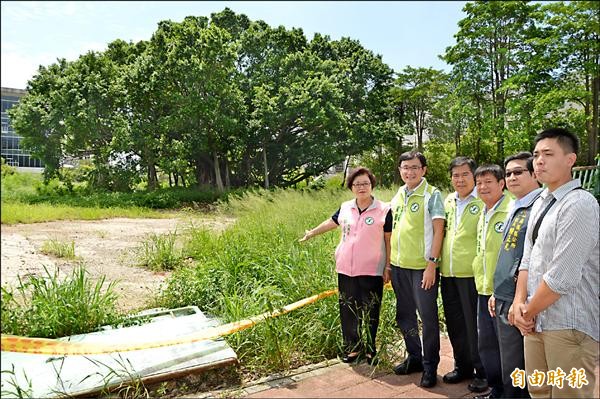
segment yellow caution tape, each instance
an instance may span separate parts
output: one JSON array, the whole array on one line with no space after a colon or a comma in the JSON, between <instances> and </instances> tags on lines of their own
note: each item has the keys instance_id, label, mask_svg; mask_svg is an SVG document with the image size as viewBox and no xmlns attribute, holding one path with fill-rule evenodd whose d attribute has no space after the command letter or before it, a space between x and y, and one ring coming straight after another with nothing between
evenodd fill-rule
<instances>
[{"instance_id":1,"label":"yellow caution tape","mask_svg":"<svg viewBox=\"0 0 600 399\"><path fill-rule=\"evenodd\" d=\"M214 339L246 329L270 318L276 317L315 302L323 298L336 294L338 290L334 289L300 300L275 311L269 312L236 322L209 328L194 334L173 339L139 344L126 343L118 344L97 344L63 341L53 339L24 337L9 335L1 335L0 342L1 351L50 355L89 355L140 350L192 343L207 340Z\"/></svg>"}]
</instances>

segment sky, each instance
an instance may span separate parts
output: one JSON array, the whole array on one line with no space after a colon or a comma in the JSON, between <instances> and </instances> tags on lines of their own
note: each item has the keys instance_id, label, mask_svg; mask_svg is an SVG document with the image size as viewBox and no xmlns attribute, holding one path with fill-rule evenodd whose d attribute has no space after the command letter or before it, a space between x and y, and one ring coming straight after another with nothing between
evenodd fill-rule
<instances>
[{"instance_id":1,"label":"sky","mask_svg":"<svg viewBox=\"0 0 600 399\"><path fill-rule=\"evenodd\" d=\"M239 1L93 1L0 1L1 25L1 86L24 89L40 65L51 65L58 58L74 60L88 51L103 51L108 43L116 39L130 41L149 40L161 20L182 21L185 16L207 16L228 7L237 13L245 14L252 20L263 20L270 25L301 28L310 41L316 32L330 36L332 40L347 37L358 40L366 48L382 56L383 61L398 72L409 65L413 67L431 67L448 71L450 67L437 57L455 43L454 34L458 31L457 22L466 16L462 10L465 1Z\"/></svg>"}]
</instances>

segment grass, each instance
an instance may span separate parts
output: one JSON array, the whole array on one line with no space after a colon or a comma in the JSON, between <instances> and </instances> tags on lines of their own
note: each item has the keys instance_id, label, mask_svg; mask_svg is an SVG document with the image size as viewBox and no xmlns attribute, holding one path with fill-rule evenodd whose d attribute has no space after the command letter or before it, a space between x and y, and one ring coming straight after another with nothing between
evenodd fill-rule
<instances>
[{"instance_id":1,"label":"grass","mask_svg":"<svg viewBox=\"0 0 600 399\"><path fill-rule=\"evenodd\" d=\"M352 198L350 190L329 188L318 190L260 190L233 194L217 204L217 213L235 217L236 223L218 234L206 228L191 228L185 237L174 234L151 236L139 249L140 263L155 270L173 269L156 301L156 305L170 308L194 305L225 323L239 320L275 309L304 298L337 287L333 253L339 240L339 230L317 237L306 243L298 243L305 230L313 227L332 215L343 201ZM53 337L93 331L98 326L122 321L115 310L115 299L112 284L107 287L90 285L82 270L63 283L55 275L20 283L17 295L2 289L2 331L10 334ZM341 337L337 296L332 296L313 304L226 337L228 342L238 354L245 374L251 378L336 357L340 350ZM398 361L404 350L403 342L395 326L395 298L392 290L386 290L383 299L378 344L382 368ZM72 210L72 206L20 203L19 208L33 207L31 214L41 213L39 207L46 206L53 209L52 218L61 207ZM397 189L377 189L374 194L380 199L389 202ZM80 208L76 211L107 212L112 208ZM17 301L16 297L31 298L31 302ZM6 203L3 203L2 217L4 223ZM123 208L130 211L139 208ZM183 245L175 245L183 239ZM142 213L150 210L140 208Z\"/></svg>"},{"instance_id":2,"label":"grass","mask_svg":"<svg viewBox=\"0 0 600 399\"><path fill-rule=\"evenodd\" d=\"M38 174L15 172L11 174L3 174L1 189L2 198L1 223L7 224L45 222L56 220L93 220L118 217L136 218L149 217L157 218L166 217L165 212L160 210L180 208L197 210L199 208L206 207L221 198L226 198L236 191L220 193L208 188L163 188L150 192L146 191L125 193L121 192L108 192L94 191L78 185L71 189L54 178L47 185L43 183L43 177Z\"/></svg>"},{"instance_id":3,"label":"grass","mask_svg":"<svg viewBox=\"0 0 600 399\"><path fill-rule=\"evenodd\" d=\"M119 217L134 218L160 218L167 217L170 215L155 210L137 207L125 208L91 208L62 205L42 204L29 204L18 202L5 202L3 201L1 205L1 224L34 223L58 220L94 220Z\"/></svg>"},{"instance_id":4,"label":"grass","mask_svg":"<svg viewBox=\"0 0 600 399\"><path fill-rule=\"evenodd\" d=\"M301 299L337 287L333 253L339 240L339 231L322 235L306 243L298 243L305 229L313 227L332 215L343 200L353 197L348 190L295 191L289 189L247 193L219 205L220 211L235 216L237 221L234 225L220 234L201 229L194 231L183 249L183 256L194 259L194 265L176 269L168 279L159 299L161 305L167 307L194 305L226 322L235 321L278 308ZM333 296L275 319L270 319L249 329L231 335L226 338L238 355L246 373L259 376L335 357L340 349L341 338L337 297ZM394 326L394 293L385 291L379 344L384 346L381 352L388 362L395 361L398 351L403 349ZM394 190L384 190L375 194L385 200L392 198Z\"/></svg>"},{"instance_id":5,"label":"grass","mask_svg":"<svg viewBox=\"0 0 600 399\"><path fill-rule=\"evenodd\" d=\"M83 266L78 266L70 275L63 279L59 278L57 270L51 273L45 268L46 276L30 276L25 282L21 277L16 288L2 287L1 308L1 330L3 334L8 334L32 337L54 338L94 331L100 326L119 324L125 319L116 309L116 296L114 283L105 284L104 276L94 283L90 280Z\"/></svg>"},{"instance_id":6,"label":"grass","mask_svg":"<svg viewBox=\"0 0 600 399\"><path fill-rule=\"evenodd\" d=\"M44 242L40 251L48 255L52 255L58 258L72 259L76 259L75 252L75 244L73 240L69 242L63 242L56 239L51 239Z\"/></svg>"},{"instance_id":7,"label":"grass","mask_svg":"<svg viewBox=\"0 0 600 399\"><path fill-rule=\"evenodd\" d=\"M176 247L177 233L169 233L164 235L152 234L149 239L143 242L137 250L138 260L138 265L147 267L154 271L171 270L175 269L183 264L183 257L180 250Z\"/></svg>"}]
</instances>

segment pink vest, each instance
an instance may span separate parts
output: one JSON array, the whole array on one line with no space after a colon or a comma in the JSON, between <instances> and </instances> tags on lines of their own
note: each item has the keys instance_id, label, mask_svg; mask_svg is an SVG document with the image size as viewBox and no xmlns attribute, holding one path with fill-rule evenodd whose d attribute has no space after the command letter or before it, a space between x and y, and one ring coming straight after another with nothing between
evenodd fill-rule
<instances>
[{"instance_id":1,"label":"pink vest","mask_svg":"<svg viewBox=\"0 0 600 399\"><path fill-rule=\"evenodd\" d=\"M340 210L338 221L341 228L341 240L337 247L335 252L337 272L351 277L364 275L381 276L385 266L386 256L384 236L384 229L385 220L390 205L375 199L369 208L359 215L355 199L342 203Z\"/></svg>"}]
</instances>

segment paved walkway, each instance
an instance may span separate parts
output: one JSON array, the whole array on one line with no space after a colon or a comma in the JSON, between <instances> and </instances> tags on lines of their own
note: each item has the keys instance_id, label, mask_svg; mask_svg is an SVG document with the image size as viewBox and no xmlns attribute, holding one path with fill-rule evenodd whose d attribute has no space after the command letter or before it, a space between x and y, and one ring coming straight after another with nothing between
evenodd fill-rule
<instances>
[{"instance_id":1,"label":"paved walkway","mask_svg":"<svg viewBox=\"0 0 600 399\"><path fill-rule=\"evenodd\" d=\"M470 397L474 395L467 389L468 381L462 383L451 385L442 382L441 376L453 369L452 349L447 338L442 338L440 364L438 368L438 383L434 388L426 389L419 387L421 373L415 373L404 376L397 376L391 370L372 367L363 362L353 365L342 363L338 360L323 364L324 367L308 370L302 373L273 380L250 387L245 388L241 394L251 398L267 398L284 397L289 398L312 397L377 398L409 397L413 398L420 397L426 398L449 397Z\"/></svg>"},{"instance_id":2,"label":"paved walkway","mask_svg":"<svg viewBox=\"0 0 600 399\"><path fill-rule=\"evenodd\" d=\"M453 369L452 348L447 338L441 338L441 359L438 371L438 383L434 388L425 389L418 386L422 373L416 373L405 376L398 376L388 369L374 368L368 365L364 361L356 365L350 365L342 363L338 360L329 361L314 365L306 366L282 376L273 376L230 393L235 397L260 398L317 398L321 397L354 398L440 398L444 397L465 398L470 398L475 395L468 390L467 386L469 381L453 385L442 383L442 376ZM600 397L597 384L594 397ZM596 378L598 379L598 367L596 367Z\"/></svg>"}]
</instances>

